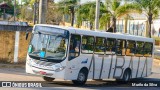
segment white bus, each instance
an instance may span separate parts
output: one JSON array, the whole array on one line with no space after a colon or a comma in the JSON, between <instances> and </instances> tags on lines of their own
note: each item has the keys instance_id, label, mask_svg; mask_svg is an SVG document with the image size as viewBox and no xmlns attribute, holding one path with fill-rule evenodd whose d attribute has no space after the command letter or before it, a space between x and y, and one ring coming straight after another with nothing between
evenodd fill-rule
<instances>
[{"instance_id":1,"label":"white bus","mask_svg":"<svg viewBox=\"0 0 160 90\"><path fill-rule=\"evenodd\" d=\"M153 57L154 40L150 38L143 37L123 34L104 32L96 31L82 30L74 28L66 28L59 26L47 25L39 24L34 26L31 39L28 50L27 58L26 63L26 73L41 75L45 81L52 81L56 78L57 79L72 80L74 84L82 85L89 79L97 80L98 79L102 80L105 79L113 79L125 81L128 81L133 78L137 78L146 77L150 75L151 73Z\"/></svg>"}]
</instances>

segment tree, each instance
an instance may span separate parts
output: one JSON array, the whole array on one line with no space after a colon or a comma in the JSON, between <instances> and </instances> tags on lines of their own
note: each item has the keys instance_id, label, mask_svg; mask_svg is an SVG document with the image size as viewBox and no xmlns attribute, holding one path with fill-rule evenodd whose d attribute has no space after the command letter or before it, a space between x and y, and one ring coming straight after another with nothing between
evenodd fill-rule
<instances>
[{"instance_id":1,"label":"tree","mask_svg":"<svg viewBox=\"0 0 160 90\"><path fill-rule=\"evenodd\" d=\"M139 9L143 10L143 13L146 15L148 23L149 33L148 34L150 38L151 36L151 26L153 18L156 18L158 16L160 7L160 0L136 0L133 2L136 2L132 5L138 5L139 6L138 10Z\"/></svg>"},{"instance_id":2,"label":"tree","mask_svg":"<svg viewBox=\"0 0 160 90\"><path fill-rule=\"evenodd\" d=\"M59 3L60 9L63 13L64 11L64 14L70 14L71 20L71 26L75 25L74 24L75 10L77 5L79 1L80 0L61 0Z\"/></svg>"},{"instance_id":3,"label":"tree","mask_svg":"<svg viewBox=\"0 0 160 90\"><path fill-rule=\"evenodd\" d=\"M33 10L29 8L27 7L29 6L23 6L21 10L21 12L20 16L22 19L23 20L32 21L33 19Z\"/></svg>"},{"instance_id":4,"label":"tree","mask_svg":"<svg viewBox=\"0 0 160 90\"><path fill-rule=\"evenodd\" d=\"M90 25L90 30L94 29L93 28L94 23L95 19L95 12L96 6L96 2L90 2L83 4L79 7L77 13L76 11L77 15L77 22L78 26L77 24L78 27L82 22L83 21L89 21ZM104 8L104 4L102 3L100 3L100 18L101 18L102 16L104 20L106 18L104 14L103 13L105 12ZM102 23L101 22L102 20L100 19L100 23L100 24L104 24Z\"/></svg>"},{"instance_id":5,"label":"tree","mask_svg":"<svg viewBox=\"0 0 160 90\"><path fill-rule=\"evenodd\" d=\"M23 8L22 5L19 11L20 11L19 17L23 20L32 21L33 17L32 18L33 12L32 14L33 11L31 7L30 1L28 0L22 0L21 3L21 5L23 1ZM32 1L33 0L31 0L31 1Z\"/></svg>"},{"instance_id":6,"label":"tree","mask_svg":"<svg viewBox=\"0 0 160 90\"><path fill-rule=\"evenodd\" d=\"M14 8L12 1L10 0L0 0L0 3L5 2L9 7L5 9L5 12L4 11L4 9L2 7L0 10L0 15L2 15L2 13L5 13L12 15L13 15L14 11L13 6ZM16 7L18 8L18 4Z\"/></svg>"},{"instance_id":7,"label":"tree","mask_svg":"<svg viewBox=\"0 0 160 90\"><path fill-rule=\"evenodd\" d=\"M60 11L59 11L58 7L55 7L58 5L51 0L48 0L48 4L47 15L46 20L47 24L54 24L59 25L62 20L63 13Z\"/></svg>"},{"instance_id":8,"label":"tree","mask_svg":"<svg viewBox=\"0 0 160 90\"><path fill-rule=\"evenodd\" d=\"M111 16L107 13L103 13L101 17L100 18L100 29L103 29L105 26L105 30L107 30L110 26L110 20Z\"/></svg>"},{"instance_id":9,"label":"tree","mask_svg":"<svg viewBox=\"0 0 160 90\"><path fill-rule=\"evenodd\" d=\"M111 15L107 12L105 11L108 10L108 4L110 3L104 3L104 5L100 7L101 11L100 9L100 29L103 29L105 26L105 30L109 29L110 25L110 21Z\"/></svg>"},{"instance_id":10,"label":"tree","mask_svg":"<svg viewBox=\"0 0 160 90\"><path fill-rule=\"evenodd\" d=\"M140 13L141 11L139 8L139 6L134 4L128 4L120 5L120 1L118 0L106 0L106 3L109 3L105 5L107 5L107 7L106 12L111 16L111 20L112 22L111 27L113 28L113 32L116 32L116 24L117 18L118 18L125 15L134 11L135 12Z\"/></svg>"},{"instance_id":11,"label":"tree","mask_svg":"<svg viewBox=\"0 0 160 90\"><path fill-rule=\"evenodd\" d=\"M84 21L89 21L90 25L90 30L94 29L93 28L93 26L95 18L95 13L96 3L94 2L89 2L87 3L82 5L78 8L77 15L77 24L81 24L83 20Z\"/></svg>"}]
</instances>

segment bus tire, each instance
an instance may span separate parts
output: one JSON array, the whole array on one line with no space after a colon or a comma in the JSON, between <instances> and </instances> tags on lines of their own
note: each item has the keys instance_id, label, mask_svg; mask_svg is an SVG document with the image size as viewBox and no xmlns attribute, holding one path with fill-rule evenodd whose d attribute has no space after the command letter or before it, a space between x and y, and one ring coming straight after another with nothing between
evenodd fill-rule
<instances>
[{"instance_id":1,"label":"bus tire","mask_svg":"<svg viewBox=\"0 0 160 90\"><path fill-rule=\"evenodd\" d=\"M48 82L52 82L55 78L54 78L43 76L43 79Z\"/></svg>"},{"instance_id":2,"label":"bus tire","mask_svg":"<svg viewBox=\"0 0 160 90\"><path fill-rule=\"evenodd\" d=\"M116 79L116 82L119 83L128 83L126 82L130 81L131 77L131 71L128 69L126 69L123 75L122 79Z\"/></svg>"},{"instance_id":3,"label":"bus tire","mask_svg":"<svg viewBox=\"0 0 160 90\"><path fill-rule=\"evenodd\" d=\"M130 81L131 77L131 72L128 68L127 71L126 69L123 75L122 81L126 82Z\"/></svg>"},{"instance_id":4,"label":"bus tire","mask_svg":"<svg viewBox=\"0 0 160 90\"><path fill-rule=\"evenodd\" d=\"M81 69L78 75L77 80L72 80L72 81L74 85L84 85L85 84L87 80L87 76L88 74L87 70L82 69L82 71Z\"/></svg>"}]
</instances>

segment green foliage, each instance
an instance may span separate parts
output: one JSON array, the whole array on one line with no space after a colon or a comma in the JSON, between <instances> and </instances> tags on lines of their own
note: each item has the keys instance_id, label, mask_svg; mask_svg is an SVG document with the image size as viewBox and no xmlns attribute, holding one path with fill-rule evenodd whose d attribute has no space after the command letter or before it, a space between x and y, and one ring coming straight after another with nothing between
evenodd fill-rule
<instances>
[{"instance_id":1,"label":"green foliage","mask_svg":"<svg viewBox=\"0 0 160 90\"><path fill-rule=\"evenodd\" d=\"M108 18L112 18L111 21L112 19L112 23L111 27L112 27L114 32L116 32L116 22L117 18L119 18L123 16L128 15L130 13L134 13L132 12L136 13L134 12L139 13L143 11L140 9L139 10L139 6L135 4L128 4L126 3L123 5L120 4L121 1L117 0L106 0L105 4L106 8L106 12L107 14L105 15L109 17L107 18L106 19L106 20L110 20ZM110 15L107 15L108 14Z\"/></svg>"},{"instance_id":2,"label":"green foliage","mask_svg":"<svg viewBox=\"0 0 160 90\"><path fill-rule=\"evenodd\" d=\"M59 25L59 24L62 20L63 14L59 9L58 7L53 7L56 6L57 6L57 4L52 2L49 2L48 5L47 15L46 20L48 21L45 21L49 24Z\"/></svg>"},{"instance_id":3,"label":"green foliage","mask_svg":"<svg viewBox=\"0 0 160 90\"><path fill-rule=\"evenodd\" d=\"M33 19L33 15L32 11L33 13L32 9L28 9L28 6L24 6L21 8L20 15L21 19L23 20L32 21Z\"/></svg>"},{"instance_id":4,"label":"green foliage","mask_svg":"<svg viewBox=\"0 0 160 90\"><path fill-rule=\"evenodd\" d=\"M152 20L157 17L158 17L159 13L160 5L160 0L135 0L135 4L139 5L140 8L138 9L142 9L144 14L146 15L148 19L148 22L149 26L148 24L149 32L148 34L150 38L151 36L151 28Z\"/></svg>"},{"instance_id":5,"label":"green foliage","mask_svg":"<svg viewBox=\"0 0 160 90\"><path fill-rule=\"evenodd\" d=\"M112 0L114 1L110 4L113 5L111 7L113 11L116 11L117 9L120 5L120 1L116 0Z\"/></svg>"},{"instance_id":6,"label":"green foliage","mask_svg":"<svg viewBox=\"0 0 160 90\"><path fill-rule=\"evenodd\" d=\"M29 5L30 0L22 0L23 4L25 5Z\"/></svg>"},{"instance_id":7,"label":"green foliage","mask_svg":"<svg viewBox=\"0 0 160 90\"><path fill-rule=\"evenodd\" d=\"M74 18L77 5L79 1L80 0L61 0L59 3L59 9L62 13L70 15L71 21L71 26L75 25L74 24Z\"/></svg>"},{"instance_id":8,"label":"green foliage","mask_svg":"<svg viewBox=\"0 0 160 90\"><path fill-rule=\"evenodd\" d=\"M93 29L94 19L95 21L95 16L96 2L90 2L86 3L82 5L78 8L77 15L77 22L78 26L81 25L82 21L89 21L91 26L90 25L90 29ZM106 13L106 9L104 4L102 3L100 3L100 18L103 17L103 19L99 19L101 20L99 21L103 23L105 19L106 21L106 17L107 19L109 18L105 16L107 15L103 14Z\"/></svg>"},{"instance_id":9,"label":"green foliage","mask_svg":"<svg viewBox=\"0 0 160 90\"><path fill-rule=\"evenodd\" d=\"M135 0L135 4L134 5L136 4L139 5L139 9L142 9L143 10L145 15L149 16L149 15L153 14L153 18L156 18L157 17L159 13L158 14L160 7L160 0Z\"/></svg>"},{"instance_id":10,"label":"green foliage","mask_svg":"<svg viewBox=\"0 0 160 90\"><path fill-rule=\"evenodd\" d=\"M134 4L125 4L125 5L118 7L116 11L116 17L120 17L126 15L130 13L142 13L142 11L139 6L140 5Z\"/></svg>"},{"instance_id":11,"label":"green foliage","mask_svg":"<svg viewBox=\"0 0 160 90\"><path fill-rule=\"evenodd\" d=\"M111 23L109 22L110 20L110 15L107 13L103 13L100 19L100 29L103 29L104 25L105 27L107 23Z\"/></svg>"},{"instance_id":12,"label":"green foliage","mask_svg":"<svg viewBox=\"0 0 160 90\"><path fill-rule=\"evenodd\" d=\"M12 2L10 1L12 0L5 0L6 3L10 8L5 10L5 13L13 15L14 13L14 6ZM1 16L4 10L2 9L0 9L0 12ZM0 2L1 4L4 0L0 0ZM18 4L16 7L18 8Z\"/></svg>"}]
</instances>

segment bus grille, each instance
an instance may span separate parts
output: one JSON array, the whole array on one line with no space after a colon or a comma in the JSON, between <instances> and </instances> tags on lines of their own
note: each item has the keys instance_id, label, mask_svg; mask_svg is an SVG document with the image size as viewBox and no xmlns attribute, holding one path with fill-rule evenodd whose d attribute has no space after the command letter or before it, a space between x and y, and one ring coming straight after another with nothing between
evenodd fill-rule
<instances>
[{"instance_id":1,"label":"bus grille","mask_svg":"<svg viewBox=\"0 0 160 90\"><path fill-rule=\"evenodd\" d=\"M39 60L32 60L37 64L47 66L51 66L57 63L43 61Z\"/></svg>"}]
</instances>

